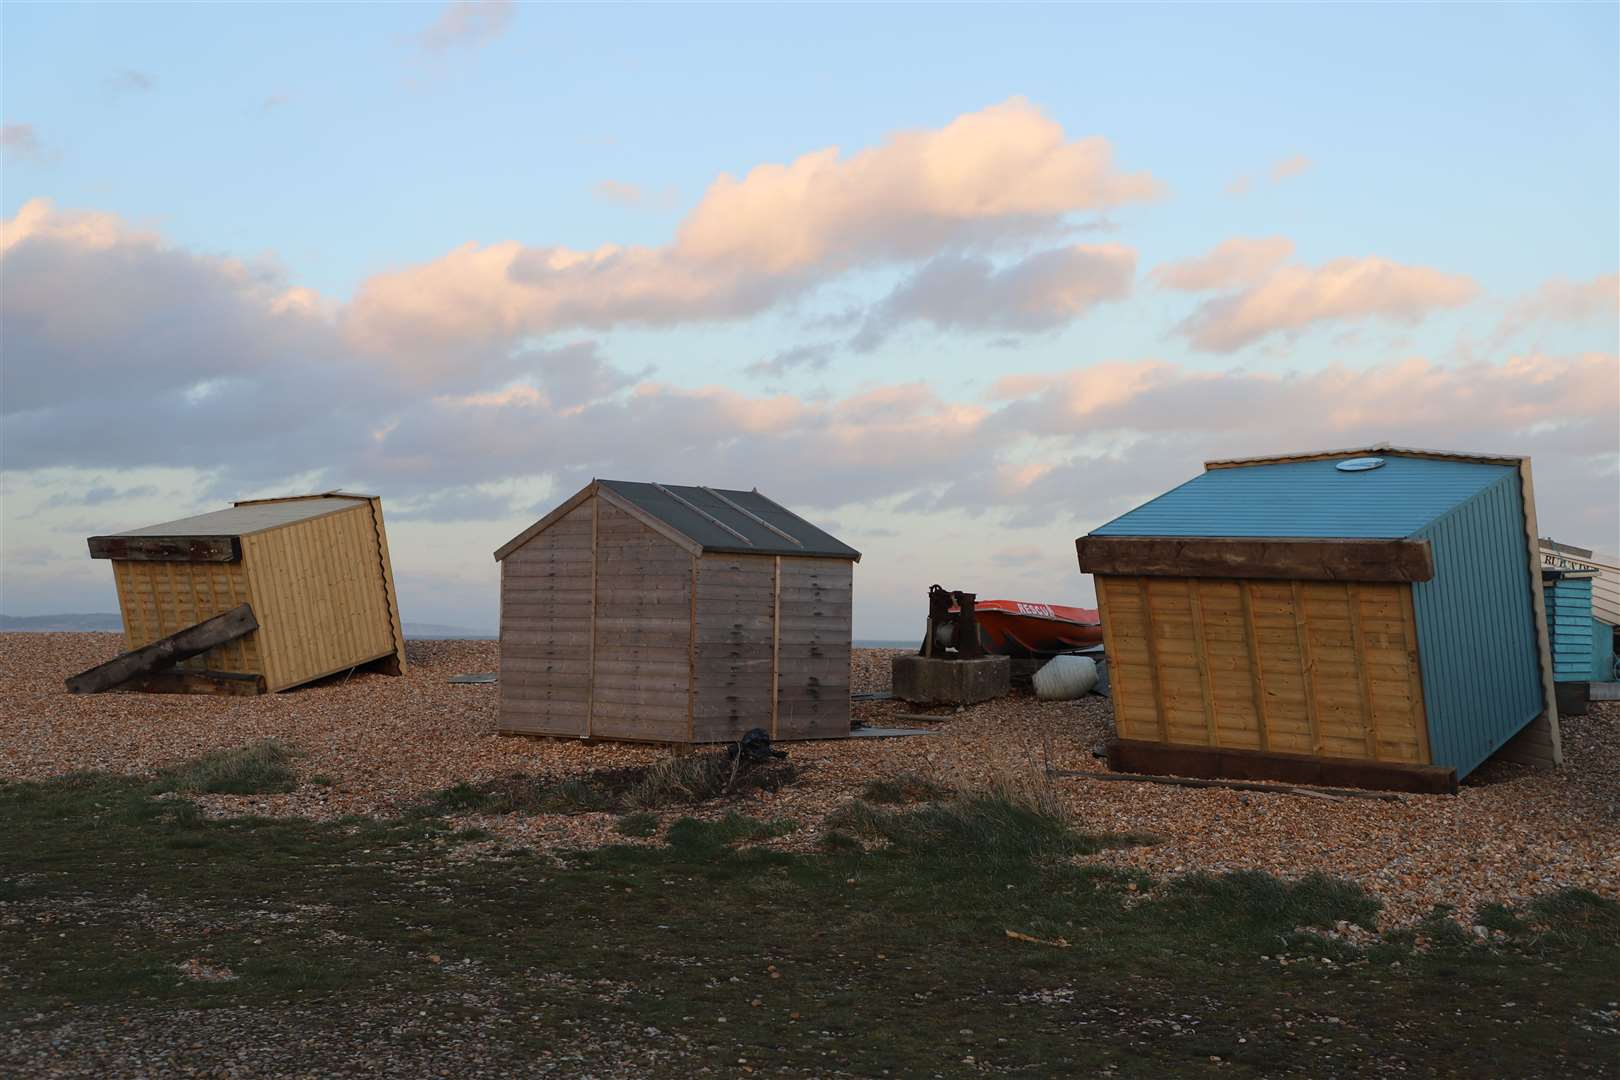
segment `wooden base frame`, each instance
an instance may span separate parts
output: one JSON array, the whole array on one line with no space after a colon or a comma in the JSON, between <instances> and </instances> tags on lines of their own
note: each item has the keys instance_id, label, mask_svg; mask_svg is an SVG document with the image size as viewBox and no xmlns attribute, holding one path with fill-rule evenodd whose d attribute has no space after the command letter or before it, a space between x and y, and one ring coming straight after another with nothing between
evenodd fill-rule
<instances>
[{"instance_id":1,"label":"wooden base frame","mask_svg":"<svg viewBox=\"0 0 1620 1080\"><path fill-rule=\"evenodd\" d=\"M127 681L118 689L136 692L215 696L256 696L267 692L263 677L257 674L203 670L175 669L150 673Z\"/></svg>"},{"instance_id":2,"label":"wooden base frame","mask_svg":"<svg viewBox=\"0 0 1620 1080\"><path fill-rule=\"evenodd\" d=\"M1455 794L1458 788L1455 769L1284 753L1216 748L1116 739L1107 746L1108 765L1113 771L1217 779L1252 780L1436 794Z\"/></svg>"}]
</instances>

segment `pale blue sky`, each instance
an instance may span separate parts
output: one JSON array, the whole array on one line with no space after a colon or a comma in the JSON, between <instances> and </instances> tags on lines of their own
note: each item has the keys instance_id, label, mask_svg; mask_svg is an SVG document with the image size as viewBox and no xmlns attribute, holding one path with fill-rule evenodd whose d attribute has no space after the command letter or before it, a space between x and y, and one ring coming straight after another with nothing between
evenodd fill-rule
<instances>
[{"instance_id":1,"label":"pale blue sky","mask_svg":"<svg viewBox=\"0 0 1620 1080\"><path fill-rule=\"evenodd\" d=\"M1072 138L1105 137L1118 171L1151 173L1166 189L1160 199L1068 214L1071 243L1128 245L1137 258L1131 292L1050 328L1010 334L906 324L870 354L846 348L854 327L825 317L869 309L910 272L906 262L860 265L746 317L561 330L512 338L511 349L591 341L615 368L687 389L720 386L755 397L777 389L812 403L923 379L943 399L979 407L996 376L1079 373L1102 361L1162 360L1184 373L1312 374L1330 363L1363 370L1419 356L1469 382L1460 364L1506 365L1521 352L1567 358L1617 349L1613 315L1544 318L1503 337L1502 317L1547 281L1592 282L1620 267L1620 6L1596 5L676 6L517 6L490 38L426 50L422 35L444 15L440 5L9 5L2 9L4 122L31 128L31 144L8 148L0 209L8 220L32 199L110 214L196 256L273 260L286 284L310 288L335 310L375 274L435 262L463 244L664 247L715 179L836 145L846 156L1022 96ZM1472 279L1478 296L1396 320L1330 320L1229 351L1212 351L1175 332L1197 298L1150 285L1154 267L1195 257L1234 237L1288 237L1299 265L1370 257ZM8 513L5 611L50 608L45 583L86 603L111 591L90 566L29 572L13 551L42 554L98 515L61 516L79 479L49 479L47 466L130 473L170 466L44 454L8 473L8 488L57 509ZM987 555L961 572L1060 602L1089 596L1059 544L1096 515L1072 509L1040 535L986 536L982 548L1056 551L1023 581ZM891 532L899 555L951 514L901 511L907 488L842 504L787 477L776 482L853 531ZM830 344L828 364L767 379L746 375L745 366L796 346ZM428 581L484 582L452 553L422 540L422 561L401 568ZM1615 446L1585 440L1566 460L1614 498ZM450 593L423 604L420 618L487 620L494 598ZM483 558L533 506L521 505L458 535ZM863 609L858 634L886 636L914 621L900 599ZM1150 470L1106 492L1123 499L1197 471L1198 442L1178 476ZM1550 503L1543 518L1607 532L1612 513ZM547 465L461 479L547 490ZM905 597L918 588L880 554L863 571ZM603 182L637 185L648 198L626 207L596 194ZM354 460L326 472L373 483L395 474ZM971 536L1007 524L988 503L989 515L951 520ZM1310 166L1273 183L1267 171L1299 154ZM1322 433L1327 446L1363 431L1349 419ZM502 379L469 374L459 393L495 390ZM1007 462L1039 460L1046 442L1004 451ZM124 508L131 518L166 506L146 499ZM35 359L7 355L10 379ZM317 477L290 462L284 481ZM1616 547L1615 537L1571 537Z\"/></svg>"}]
</instances>

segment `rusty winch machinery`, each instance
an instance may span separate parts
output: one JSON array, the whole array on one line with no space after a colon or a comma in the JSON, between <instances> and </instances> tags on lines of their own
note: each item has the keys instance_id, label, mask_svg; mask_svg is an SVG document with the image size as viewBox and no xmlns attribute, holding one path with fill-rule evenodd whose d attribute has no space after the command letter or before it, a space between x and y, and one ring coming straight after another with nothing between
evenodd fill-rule
<instances>
[{"instance_id":1,"label":"rusty winch machinery","mask_svg":"<svg viewBox=\"0 0 1620 1080\"><path fill-rule=\"evenodd\" d=\"M935 583L928 591L929 608L925 638L919 650L919 655L939 659L974 659L985 655L975 612L976 593L948 590Z\"/></svg>"}]
</instances>

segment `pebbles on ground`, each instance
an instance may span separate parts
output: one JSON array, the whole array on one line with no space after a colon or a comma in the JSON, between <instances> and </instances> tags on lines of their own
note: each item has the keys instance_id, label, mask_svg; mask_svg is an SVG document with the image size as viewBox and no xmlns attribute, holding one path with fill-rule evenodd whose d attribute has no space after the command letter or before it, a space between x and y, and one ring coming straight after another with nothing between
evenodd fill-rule
<instances>
[{"instance_id":1,"label":"pebbles on ground","mask_svg":"<svg viewBox=\"0 0 1620 1080\"><path fill-rule=\"evenodd\" d=\"M946 784L1051 783L1086 831L1149 833L1160 842L1091 856L1095 862L1165 875L1254 869L1292 877L1318 870L1359 882L1383 902L1385 925L1410 924L1445 903L1465 918L1487 901L1512 902L1572 886L1620 898L1620 705L1595 702L1589 715L1563 721L1565 768L1545 772L1496 762L1479 769L1456 796L1403 796L1395 801L1328 801L1281 794L1043 778L1051 770L1104 770L1095 753L1112 733L1108 699L1048 703L1017 695L961 710L922 710L897 701L856 702L854 717L872 725L916 726L896 714L931 713L934 736L789 744L801 778L781 791L752 793L740 810L760 816L792 818L801 827L770 844L803 851L818 845L823 819L873 779L914 771ZM71 696L61 680L121 651L117 634L0 634L0 779L39 779L79 770L143 774L207 753L270 737L296 747L300 787L283 795L199 797L208 813L329 817L389 813L459 781L486 781L518 773L564 779L601 769L650 764L672 751L660 747L499 736L494 732L499 686L448 683L451 674L495 670L499 645L491 641L411 641L409 674L401 679L360 671L289 692L255 698L219 698L123 693ZM504 841L539 849L567 849L625 842L609 813L469 818ZM887 690L892 650L856 650L851 664L854 691ZM707 806L694 811L702 817L738 807Z\"/></svg>"}]
</instances>

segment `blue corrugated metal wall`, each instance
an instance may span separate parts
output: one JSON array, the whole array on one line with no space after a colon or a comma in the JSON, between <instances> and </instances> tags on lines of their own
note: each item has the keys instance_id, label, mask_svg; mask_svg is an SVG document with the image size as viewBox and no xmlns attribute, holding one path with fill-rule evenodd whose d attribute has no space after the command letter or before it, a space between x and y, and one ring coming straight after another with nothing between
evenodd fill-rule
<instances>
[{"instance_id":1,"label":"blue corrugated metal wall","mask_svg":"<svg viewBox=\"0 0 1620 1080\"><path fill-rule=\"evenodd\" d=\"M1592 592L1592 579L1557 576L1544 576L1544 593L1555 682L1590 681L1593 663Z\"/></svg>"},{"instance_id":2,"label":"blue corrugated metal wall","mask_svg":"<svg viewBox=\"0 0 1620 1080\"><path fill-rule=\"evenodd\" d=\"M1513 465L1402 457L1387 453L1383 467L1363 472L1340 472L1335 466L1341 459L1273 463L1210 470L1094 530L1094 535L1177 536L1252 536L1354 538L1404 538L1507 476L1518 477Z\"/></svg>"},{"instance_id":3,"label":"blue corrugated metal wall","mask_svg":"<svg viewBox=\"0 0 1620 1080\"><path fill-rule=\"evenodd\" d=\"M1433 763L1455 768L1460 779L1543 711L1541 677L1530 589L1527 543L1517 469L1509 469L1492 485L1412 535L1432 542L1436 576L1413 587L1425 708L1429 719Z\"/></svg>"}]
</instances>

